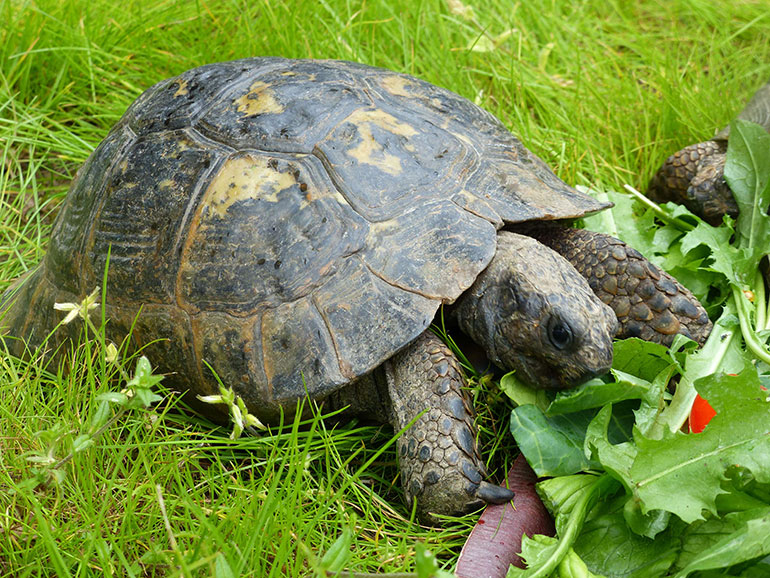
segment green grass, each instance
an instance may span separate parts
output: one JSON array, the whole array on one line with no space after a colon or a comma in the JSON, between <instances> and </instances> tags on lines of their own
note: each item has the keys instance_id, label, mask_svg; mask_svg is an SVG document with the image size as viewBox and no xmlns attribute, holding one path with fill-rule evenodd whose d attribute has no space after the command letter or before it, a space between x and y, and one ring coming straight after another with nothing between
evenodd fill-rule
<instances>
[{"instance_id":1,"label":"green grass","mask_svg":"<svg viewBox=\"0 0 770 578\"><path fill-rule=\"evenodd\" d=\"M350 59L414 74L455 91L493 112L569 183L616 190L628 183L641 190L665 157L682 146L712 136L770 76L770 2L762 0L583 1L477 2L472 15L458 13L457 2L425 1L170 2L130 1L120 6L103 0L43 1L4 0L0 10L0 290L42 258L54 215L76 170L134 98L157 81L203 63L256 55ZM67 371L0 358L0 576L312 576L317 561L346 527L355 535L347 567L360 572L413 571L416 542L424 542L450 570L475 517L455 521L442 531L418 526L402 503L390 431L360 424L325 425L319 420L232 442L223 431L165 405L152 412L133 411L64 467L65 479L30 490L34 464L25 458L50 450L50 430L58 423L66 434L54 451L60 457L77 434L87 432L99 406L96 397L117 385L94 360L98 351L82 346ZM506 406L483 387L477 391L485 449L498 480L514 453L505 431Z\"/></svg>"}]
</instances>

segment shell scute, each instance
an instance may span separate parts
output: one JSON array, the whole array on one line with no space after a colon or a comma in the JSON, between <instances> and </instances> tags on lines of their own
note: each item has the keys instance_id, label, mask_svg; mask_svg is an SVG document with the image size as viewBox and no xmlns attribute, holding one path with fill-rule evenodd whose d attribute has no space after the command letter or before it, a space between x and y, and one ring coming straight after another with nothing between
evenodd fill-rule
<instances>
[{"instance_id":1,"label":"shell scute","mask_svg":"<svg viewBox=\"0 0 770 578\"><path fill-rule=\"evenodd\" d=\"M435 124L453 132L458 131L476 140L479 135L511 134L496 117L464 98L453 92L420 79L407 75L379 69L375 69L366 76L365 81L378 96L375 100L375 105L384 109L402 108L413 111L416 116L430 120Z\"/></svg>"},{"instance_id":2,"label":"shell scute","mask_svg":"<svg viewBox=\"0 0 770 578\"><path fill-rule=\"evenodd\" d=\"M369 237L363 257L370 268L388 282L407 291L417 292L439 302L451 302L474 281L477 274L476 268L489 262L494 254L496 243L496 229L489 221L467 212L448 200L422 204L418 210L409 210L386 221L376 223L371 226Z\"/></svg>"},{"instance_id":3,"label":"shell scute","mask_svg":"<svg viewBox=\"0 0 770 578\"><path fill-rule=\"evenodd\" d=\"M111 173L112 168L122 157L123 152L134 142L134 135L128 130L114 130L99 145L78 172L71 186L64 204L56 220L45 262L47 273L59 288L74 294L87 293L94 289L82 278L81 271L86 264L85 245L94 224L94 216L103 197L106 177Z\"/></svg>"},{"instance_id":4,"label":"shell scute","mask_svg":"<svg viewBox=\"0 0 770 578\"><path fill-rule=\"evenodd\" d=\"M391 285L374 274L359 258L351 257L340 272L314 292L313 300L324 321L333 340L340 372L346 380L350 380L379 365L405 344L417 337L431 322L439 302Z\"/></svg>"},{"instance_id":5,"label":"shell scute","mask_svg":"<svg viewBox=\"0 0 770 578\"><path fill-rule=\"evenodd\" d=\"M153 133L136 140L126 154L105 179L102 202L95 214L94 225L88 250L89 256L83 275L90 280L89 286L99 284L109 255L107 290L112 299L127 302L137 301L163 303L173 302L175 288L173 282L178 265L176 245L183 232L183 220L188 209L195 199L197 187L221 153L209 146L198 142L185 131Z\"/></svg>"},{"instance_id":6,"label":"shell scute","mask_svg":"<svg viewBox=\"0 0 770 578\"><path fill-rule=\"evenodd\" d=\"M378 108L357 109L341 122L317 146L317 150L333 180L357 211L371 221L384 220L404 210L404 205L416 207L453 191L466 174L472 172L478 161L477 155L466 143L444 130L421 118Z\"/></svg>"},{"instance_id":7,"label":"shell scute","mask_svg":"<svg viewBox=\"0 0 770 578\"><path fill-rule=\"evenodd\" d=\"M209 107L212 99L220 92L254 68L246 61L235 61L206 65L184 72L178 76L162 81L145 91L128 109L121 122L126 123L138 134L186 128Z\"/></svg>"},{"instance_id":8,"label":"shell scute","mask_svg":"<svg viewBox=\"0 0 770 578\"><path fill-rule=\"evenodd\" d=\"M309 155L285 155L251 152L233 154L220 166L203 193L186 239L177 281L179 302L191 311L218 310L244 315L305 296L337 270L346 256L354 253L364 246L368 224L351 209L333 186L317 158Z\"/></svg>"},{"instance_id":9,"label":"shell scute","mask_svg":"<svg viewBox=\"0 0 770 578\"><path fill-rule=\"evenodd\" d=\"M269 61L266 65L258 67L222 92L199 119L195 125L203 134L240 150L251 149L300 153L311 153L315 145L343 118L358 108L372 105L370 99L353 76L331 64L321 62L313 66L301 62L289 68Z\"/></svg>"},{"instance_id":10,"label":"shell scute","mask_svg":"<svg viewBox=\"0 0 770 578\"><path fill-rule=\"evenodd\" d=\"M306 391L312 398L322 395L349 381L351 376L342 374L334 343L324 319L310 298L308 297L278 305L262 314L259 330L259 348L270 399L278 403L286 403L304 397Z\"/></svg>"}]
</instances>

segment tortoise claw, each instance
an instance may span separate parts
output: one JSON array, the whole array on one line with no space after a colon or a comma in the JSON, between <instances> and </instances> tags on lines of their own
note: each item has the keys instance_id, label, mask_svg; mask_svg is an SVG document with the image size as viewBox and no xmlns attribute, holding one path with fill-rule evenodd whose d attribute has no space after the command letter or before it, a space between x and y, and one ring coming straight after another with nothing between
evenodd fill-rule
<instances>
[{"instance_id":1,"label":"tortoise claw","mask_svg":"<svg viewBox=\"0 0 770 578\"><path fill-rule=\"evenodd\" d=\"M512 490L483 481L482 481L475 493L476 497L487 503L494 504L503 504L509 502L513 499L515 494Z\"/></svg>"}]
</instances>

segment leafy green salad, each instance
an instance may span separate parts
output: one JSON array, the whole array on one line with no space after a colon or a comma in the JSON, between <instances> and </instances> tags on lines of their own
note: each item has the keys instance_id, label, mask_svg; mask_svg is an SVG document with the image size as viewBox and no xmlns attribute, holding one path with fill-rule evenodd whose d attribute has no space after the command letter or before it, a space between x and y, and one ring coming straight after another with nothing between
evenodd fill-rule
<instances>
[{"instance_id":1,"label":"leafy green salad","mask_svg":"<svg viewBox=\"0 0 770 578\"><path fill-rule=\"evenodd\" d=\"M527 389L509 373L500 384L516 404L509 423L516 442L541 481L537 489L556 521L557 537L525 537L522 554L528 569L511 568L508 577L528 576L658 578L664 576L708 578L719 576L770 577L770 350L770 307L767 288L767 258L770 253L770 135L760 126L738 120L731 127L725 174L741 211L738 219L713 228L681 207L669 204L659 207L634 194L607 193L615 208L584 220L586 228L615 234L687 285L716 320L712 334L701 349L685 337L677 338L670 348L634 339L616 342L612 374L572 390L552 395ZM685 430L696 398L707 402L716 414L699 434Z\"/></svg>"}]
</instances>

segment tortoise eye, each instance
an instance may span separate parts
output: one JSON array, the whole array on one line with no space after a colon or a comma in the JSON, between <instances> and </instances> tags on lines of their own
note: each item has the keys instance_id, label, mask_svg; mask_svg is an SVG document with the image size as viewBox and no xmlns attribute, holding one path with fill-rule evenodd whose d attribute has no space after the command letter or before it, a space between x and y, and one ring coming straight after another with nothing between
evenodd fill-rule
<instances>
[{"instance_id":1,"label":"tortoise eye","mask_svg":"<svg viewBox=\"0 0 770 578\"><path fill-rule=\"evenodd\" d=\"M573 341L573 333L569 325L563 321L555 318L550 324L548 332L548 336L551 343L554 347L560 350L563 350L569 347Z\"/></svg>"}]
</instances>

